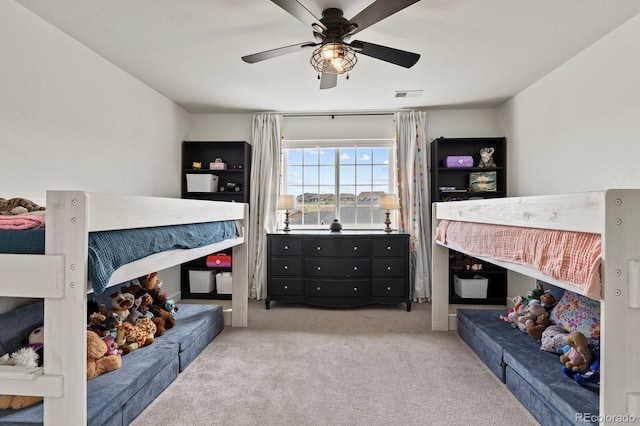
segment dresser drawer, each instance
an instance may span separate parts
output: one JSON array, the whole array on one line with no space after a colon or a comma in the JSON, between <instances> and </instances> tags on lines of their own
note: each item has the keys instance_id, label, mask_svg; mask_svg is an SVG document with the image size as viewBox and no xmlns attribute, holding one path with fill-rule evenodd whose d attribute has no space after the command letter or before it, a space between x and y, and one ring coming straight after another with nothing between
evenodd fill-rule
<instances>
[{"instance_id":1,"label":"dresser drawer","mask_svg":"<svg viewBox=\"0 0 640 426\"><path fill-rule=\"evenodd\" d=\"M302 279L298 278L274 278L269 282L268 289L268 296L302 296Z\"/></svg>"},{"instance_id":2,"label":"dresser drawer","mask_svg":"<svg viewBox=\"0 0 640 426\"><path fill-rule=\"evenodd\" d=\"M368 279L344 280L337 279L333 280L315 279L305 279L305 296L314 297L365 297L370 296L370 282Z\"/></svg>"},{"instance_id":3,"label":"dresser drawer","mask_svg":"<svg viewBox=\"0 0 640 426\"><path fill-rule=\"evenodd\" d=\"M406 259L400 258L378 258L374 259L372 267L373 271L373 276L377 277L404 276L406 272L407 267Z\"/></svg>"},{"instance_id":4,"label":"dresser drawer","mask_svg":"<svg viewBox=\"0 0 640 426\"><path fill-rule=\"evenodd\" d=\"M274 237L270 238L270 256L301 256L302 239L286 237L282 237Z\"/></svg>"},{"instance_id":5,"label":"dresser drawer","mask_svg":"<svg viewBox=\"0 0 640 426\"><path fill-rule=\"evenodd\" d=\"M302 261L300 257L272 257L269 262L269 270L272 276L298 276L302 275Z\"/></svg>"},{"instance_id":6,"label":"dresser drawer","mask_svg":"<svg viewBox=\"0 0 640 426\"><path fill-rule=\"evenodd\" d=\"M404 279L386 279L376 278L372 280L372 296L377 297L402 297L406 294L407 284Z\"/></svg>"},{"instance_id":7,"label":"dresser drawer","mask_svg":"<svg viewBox=\"0 0 640 426\"><path fill-rule=\"evenodd\" d=\"M304 275L310 277L341 277L345 278L354 277L369 277L371 274L371 263L369 259L334 259L314 258L312 259L305 259L304 264Z\"/></svg>"},{"instance_id":8,"label":"dresser drawer","mask_svg":"<svg viewBox=\"0 0 640 426\"><path fill-rule=\"evenodd\" d=\"M308 257L330 256L333 257L365 257L370 256L371 250L371 239L349 239L338 237L332 238L308 239L304 241L304 255Z\"/></svg>"},{"instance_id":9,"label":"dresser drawer","mask_svg":"<svg viewBox=\"0 0 640 426\"><path fill-rule=\"evenodd\" d=\"M385 256L398 257L404 257L408 249L408 244L407 239L403 238L387 238L383 239L374 239L372 242L372 256L377 257Z\"/></svg>"}]
</instances>

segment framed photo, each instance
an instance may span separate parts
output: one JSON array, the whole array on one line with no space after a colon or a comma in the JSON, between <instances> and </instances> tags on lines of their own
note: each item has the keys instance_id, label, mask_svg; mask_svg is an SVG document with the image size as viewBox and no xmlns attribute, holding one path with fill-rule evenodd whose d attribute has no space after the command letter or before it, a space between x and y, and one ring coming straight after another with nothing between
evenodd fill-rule
<instances>
[{"instance_id":1,"label":"framed photo","mask_svg":"<svg viewBox=\"0 0 640 426\"><path fill-rule=\"evenodd\" d=\"M469 189L472 191L497 191L496 182L496 171L490 172L474 172L470 173L470 178Z\"/></svg>"}]
</instances>

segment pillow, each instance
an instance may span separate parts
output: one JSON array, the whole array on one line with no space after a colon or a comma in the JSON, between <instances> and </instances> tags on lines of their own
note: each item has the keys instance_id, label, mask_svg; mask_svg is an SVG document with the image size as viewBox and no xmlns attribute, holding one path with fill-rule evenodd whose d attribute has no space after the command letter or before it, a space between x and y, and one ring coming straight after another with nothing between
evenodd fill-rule
<instances>
[{"instance_id":1,"label":"pillow","mask_svg":"<svg viewBox=\"0 0 640 426\"><path fill-rule=\"evenodd\" d=\"M561 353L560 349L566 345L566 341L569 333L561 327L557 325L551 325L543 331L541 339L541 350L554 353Z\"/></svg>"},{"instance_id":2,"label":"pillow","mask_svg":"<svg viewBox=\"0 0 640 426\"><path fill-rule=\"evenodd\" d=\"M574 331L580 331L592 344L600 340L600 302L567 290L557 304L552 310L550 316L552 322L569 332Z\"/></svg>"}]
</instances>

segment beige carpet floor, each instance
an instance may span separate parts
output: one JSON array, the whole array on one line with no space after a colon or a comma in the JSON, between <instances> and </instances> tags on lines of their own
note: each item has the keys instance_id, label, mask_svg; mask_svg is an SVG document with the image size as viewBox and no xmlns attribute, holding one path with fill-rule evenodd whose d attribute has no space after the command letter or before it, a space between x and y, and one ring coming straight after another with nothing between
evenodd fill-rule
<instances>
[{"instance_id":1,"label":"beige carpet floor","mask_svg":"<svg viewBox=\"0 0 640 426\"><path fill-rule=\"evenodd\" d=\"M430 304L414 304L411 312L405 312L404 305L374 306L352 309L328 309L272 302L270 310L266 310L263 302L249 301L249 326L245 328L226 328L174 382L133 422L134 426L166 424L185 425L497 425L515 424L519 426L538 425L535 420L454 332L432 332Z\"/></svg>"}]
</instances>

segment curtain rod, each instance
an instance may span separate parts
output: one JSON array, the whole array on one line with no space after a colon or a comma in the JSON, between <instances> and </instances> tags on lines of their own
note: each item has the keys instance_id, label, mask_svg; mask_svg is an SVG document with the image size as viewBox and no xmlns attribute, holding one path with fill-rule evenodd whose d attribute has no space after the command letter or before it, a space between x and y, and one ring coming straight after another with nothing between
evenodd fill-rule
<instances>
[{"instance_id":1,"label":"curtain rod","mask_svg":"<svg viewBox=\"0 0 640 426\"><path fill-rule=\"evenodd\" d=\"M331 117L332 119L336 117L347 116L391 116L395 113L391 112L372 112L368 113L313 113L305 114L301 113L297 114L291 113L293 114L287 114L285 113L281 115L284 117Z\"/></svg>"}]
</instances>

